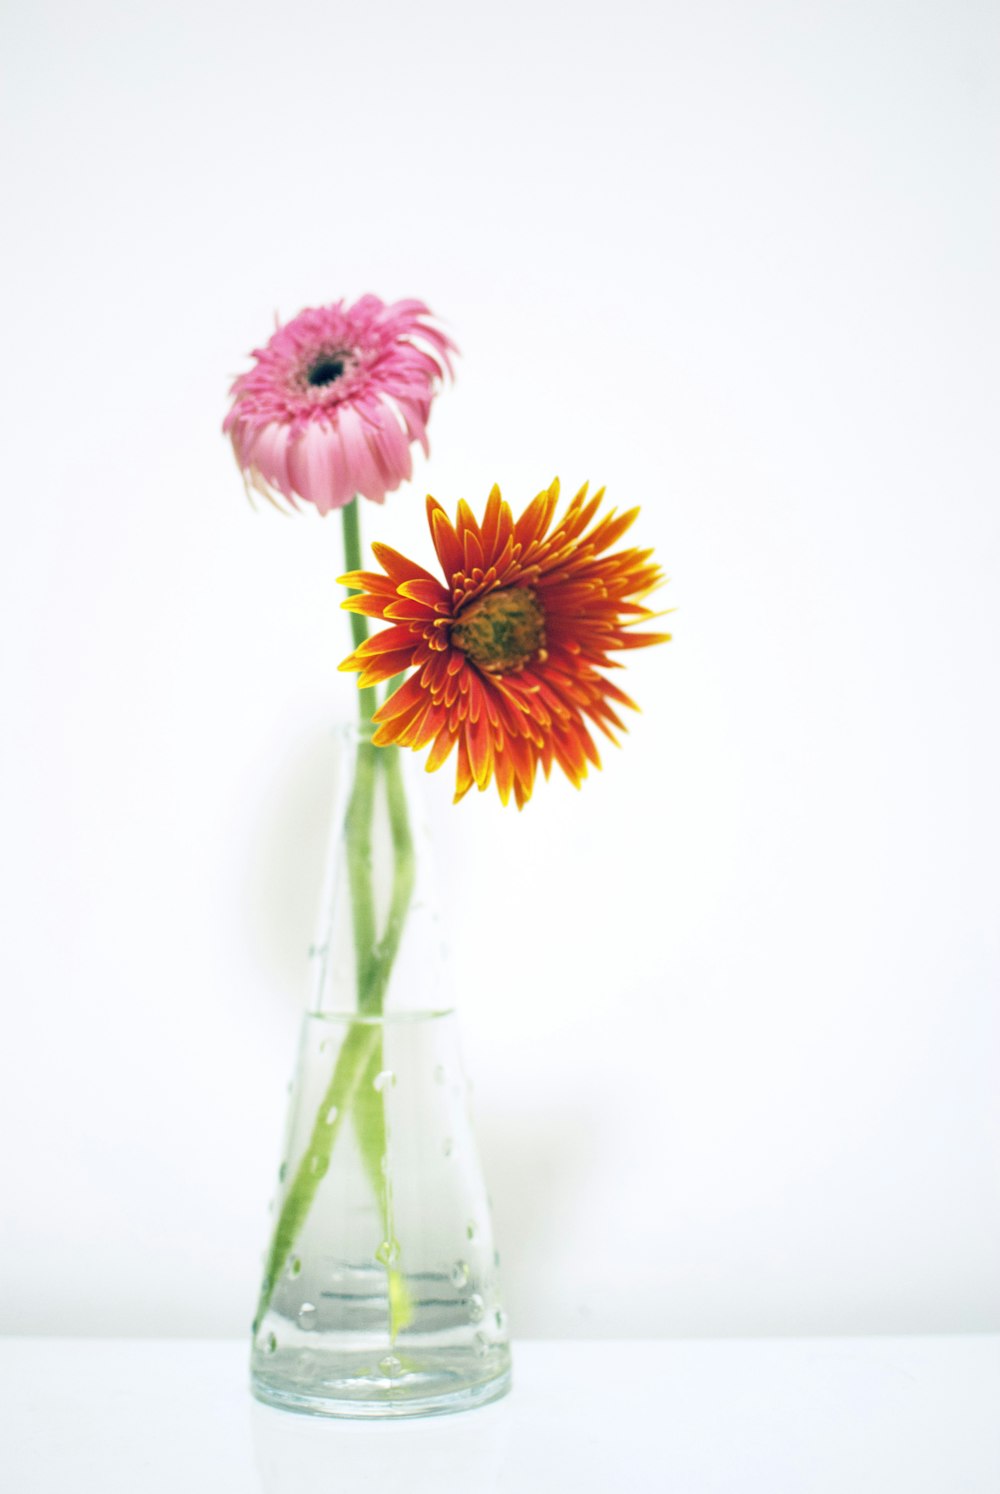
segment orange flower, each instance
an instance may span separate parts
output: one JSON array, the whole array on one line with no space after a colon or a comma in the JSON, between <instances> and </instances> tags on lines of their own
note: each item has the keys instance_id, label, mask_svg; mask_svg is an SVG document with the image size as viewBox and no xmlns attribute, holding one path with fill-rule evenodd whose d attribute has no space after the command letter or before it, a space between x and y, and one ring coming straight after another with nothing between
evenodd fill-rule
<instances>
[{"instance_id":1,"label":"orange flower","mask_svg":"<svg viewBox=\"0 0 1000 1494\"><path fill-rule=\"evenodd\" d=\"M600 671L619 666L608 653L668 640L670 635L633 631L633 625L655 615L641 601L664 579L649 550L628 549L605 553L633 523L639 509L595 520L604 489L588 500L585 484L550 533L560 490L558 480L533 500L517 521L495 486L480 524L463 499L453 527L438 501L428 496L428 520L446 583L384 544L372 546L384 574L359 570L340 579L358 594L343 602L344 608L387 621L391 626L362 643L339 667L360 673L359 686L370 686L412 668L416 670L375 713L375 744L430 748L426 769L438 769L458 745L456 802L475 784L483 791L494 777L505 805L512 792L520 809L530 796L539 762L547 777L554 760L578 787L590 763L601 766L587 719L614 742L613 728L625 730L614 706L638 707Z\"/></svg>"}]
</instances>

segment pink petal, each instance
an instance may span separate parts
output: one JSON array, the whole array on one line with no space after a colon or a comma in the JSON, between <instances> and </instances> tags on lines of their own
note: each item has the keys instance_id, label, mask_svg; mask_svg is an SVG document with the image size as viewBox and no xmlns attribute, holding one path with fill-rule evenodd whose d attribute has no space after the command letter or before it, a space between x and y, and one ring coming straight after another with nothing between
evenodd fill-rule
<instances>
[{"instance_id":1,"label":"pink petal","mask_svg":"<svg viewBox=\"0 0 1000 1494\"><path fill-rule=\"evenodd\" d=\"M429 402L396 395L396 401L403 415L410 440L419 440L425 456L429 455L429 445L426 434L426 423L429 416Z\"/></svg>"},{"instance_id":2,"label":"pink petal","mask_svg":"<svg viewBox=\"0 0 1000 1494\"><path fill-rule=\"evenodd\" d=\"M366 439L365 427L360 416L353 407L345 403L339 407L337 414L337 426L341 442L345 471L349 475L353 491L377 502L385 500L386 482Z\"/></svg>"},{"instance_id":3,"label":"pink petal","mask_svg":"<svg viewBox=\"0 0 1000 1494\"><path fill-rule=\"evenodd\" d=\"M369 433L369 440L387 477L387 487L391 490L412 476L412 458L406 433L402 428L394 408L386 403L381 403L373 409Z\"/></svg>"},{"instance_id":4,"label":"pink petal","mask_svg":"<svg viewBox=\"0 0 1000 1494\"><path fill-rule=\"evenodd\" d=\"M288 469L288 428L273 422L259 432L248 454L250 462L255 466L266 481L287 495L291 486Z\"/></svg>"},{"instance_id":5,"label":"pink petal","mask_svg":"<svg viewBox=\"0 0 1000 1494\"><path fill-rule=\"evenodd\" d=\"M321 514L326 514L332 508L341 505L348 500L338 496L337 474L335 468L336 437L328 427L312 422L288 447L288 467L291 484L302 498L313 503Z\"/></svg>"}]
</instances>

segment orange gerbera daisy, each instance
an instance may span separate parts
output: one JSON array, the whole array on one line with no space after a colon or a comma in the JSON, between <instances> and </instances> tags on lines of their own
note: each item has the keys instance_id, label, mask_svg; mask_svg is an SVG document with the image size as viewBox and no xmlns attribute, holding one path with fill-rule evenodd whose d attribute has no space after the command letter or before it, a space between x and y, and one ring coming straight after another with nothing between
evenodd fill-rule
<instances>
[{"instance_id":1,"label":"orange gerbera daisy","mask_svg":"<svg viewBox=\"0 0 1000 1494\"><path fill-rule=\"evenodd\" d=\"M618 666L608 653L668 640L670 635L634 631L634 625L655 615L641 601L664 579L649 550L629 549L606 553L631 525L639 509L595 519L605 490L588 499L586 484L551 528L559 496L559 479L532 501L517 521L495 486L480 524L463 499L454 526L434 497L427 500L429 525L446 583L384 544L372 545L383 574L358 570L340 579L357 593L342 604L346 609L381 619L392 625L365 641L339 667L359 674L361 688L415 669L374 715L376 745L431 746L426 766L432 772L458 747L456 802L475 784L483 791L494 778L503 803L513 794L520 809L530 796L539 763L547 776L556 761L576 787L586 775L588 762L601 766L587 719L614 742L614 729L625 730L614 706L638 707L600 671Z\"/></svg>"}]
</instances>

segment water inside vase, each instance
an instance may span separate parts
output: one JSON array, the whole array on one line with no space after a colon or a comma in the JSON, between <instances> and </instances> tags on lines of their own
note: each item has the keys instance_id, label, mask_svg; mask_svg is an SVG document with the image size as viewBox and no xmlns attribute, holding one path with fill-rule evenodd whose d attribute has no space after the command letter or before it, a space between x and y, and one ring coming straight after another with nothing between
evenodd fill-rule
<instances>
[{"instance_id":1,"label":"water inside vase","mask_svg":"<svg viewBox=\"0 0 1000 1494\"><path fill-rule=\"evenodd\" d=\"M469 1110L469 1098L453 1012L412 1012L376 1019L314 1014L305 1019L271 1242L253 1341L252 1375L255 1395L276 1404L328 1414L379 1415L427 1413L480 1403L504 1393L509 1379L509 1351L490 1212Z\"/></svg>"}]
</instances>

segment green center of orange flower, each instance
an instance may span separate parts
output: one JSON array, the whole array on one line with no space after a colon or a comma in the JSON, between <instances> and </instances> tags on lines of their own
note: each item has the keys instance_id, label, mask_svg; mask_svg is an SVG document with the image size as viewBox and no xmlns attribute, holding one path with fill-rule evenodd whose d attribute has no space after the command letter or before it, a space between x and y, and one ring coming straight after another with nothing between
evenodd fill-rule
<instances>
[{"instance_id":1,"label":"green center of orange flower","mask_svg":"<svg viewBox=\"0 0 1000 1494\"><path fill-rule=\"evenodd\" d=\"M451 629L451 642L465 653L477 665L486 671L503 674L519 670L539 654L543 656L546 641L544 612L532 591L524 586L493 591L476 599L461 611Z\"/></svg>"}]
</instances>

